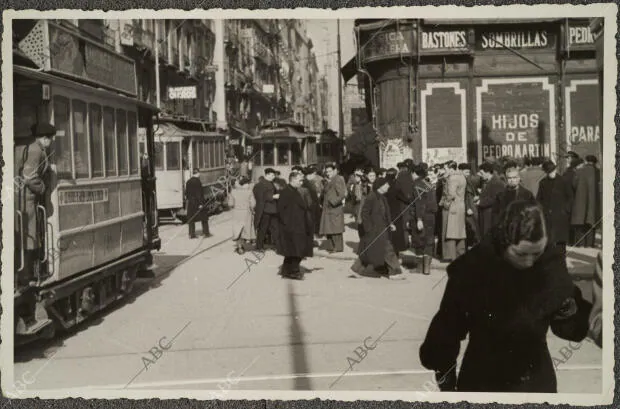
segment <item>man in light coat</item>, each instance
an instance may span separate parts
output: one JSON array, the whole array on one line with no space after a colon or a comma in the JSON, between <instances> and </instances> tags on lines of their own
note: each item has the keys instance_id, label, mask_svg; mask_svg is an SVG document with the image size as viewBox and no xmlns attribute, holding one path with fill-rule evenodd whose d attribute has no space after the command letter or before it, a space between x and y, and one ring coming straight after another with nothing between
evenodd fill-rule
<instances>
[{"instance_id":1,"label":"man in light coat","mask_svg":"<svg viewBox=\"0 0 620 409\"><path fill-rule=\"evenodd\" d=\"M573 184L575 194L571 216L571 224L575 232L575 246L580 247L594 247L594 226L598 220L597 188L596 183L596 170L592 163L582 163L575 169L575 176Z\"/></svg>"},{"instance_id":2,"label":"man in light coat","mask_svg":"<svg viewBox=\"0 0 620 409\"><path fill-rule=\"evenodd\" d=\"M328 164L325 168L328 180L323 192L323 211L321 217L320 229L319 234L327 236L328 248L328 252L344 252L343 234L345 230L344 221L344 205L347 192L346 184L344 178L338 174L335 164Z\"/></svg>"},{"instance_id":3,"label":"man in light coat","mask_svg":"<svg viewBox=\"0 0 620 409\"><path fill-rule=\"evenodd\" d=\"M451 163L445 183L445 193L442 199L443 214L446 219L444 223L445 229L445 239L443 251L443 259L449 261L453 261L461 255L465 253L466 247L466 220L465 197L467 182L463 173L455 169L457 163Z\"/></svg>"}]
</instances>

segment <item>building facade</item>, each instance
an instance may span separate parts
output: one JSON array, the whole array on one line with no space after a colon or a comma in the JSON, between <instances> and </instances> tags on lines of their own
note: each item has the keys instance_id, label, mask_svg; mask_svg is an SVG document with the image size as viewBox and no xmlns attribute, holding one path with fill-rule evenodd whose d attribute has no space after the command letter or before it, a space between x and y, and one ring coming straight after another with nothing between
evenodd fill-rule
<instances>
[{"instance_id":1,"label":"building facade","mask_svg":"<svg viewBox=\"0 0 620 409\"><path fill-rule=\"evenodd\" d=\"M469 20L356 20L355 28L359 46L358 55L342 69L346 80L359 72L364 73L367 113L378 133L380 161L383 167L390 167L405 158L435 163L450 159L478 164L485 160L493 160L503 156L520 157L549 157L556 161L559 156L571 150L583 155L594 154L600 158L599 91L594 44L587 20L564 19L491 21Z\"/></svg>"}]
</instances>

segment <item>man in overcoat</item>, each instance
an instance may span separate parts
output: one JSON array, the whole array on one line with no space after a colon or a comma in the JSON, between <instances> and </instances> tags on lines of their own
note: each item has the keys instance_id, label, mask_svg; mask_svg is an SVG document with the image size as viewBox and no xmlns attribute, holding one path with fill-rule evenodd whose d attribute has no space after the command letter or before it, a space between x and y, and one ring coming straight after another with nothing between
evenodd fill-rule
<instances>
[{"instance_id":1,"label":"man in overcoat","mask_svg":"<svg viewBox=\"0 0 620 409\"><path fill-rule=\"evenodd\" d=\"M313 166L310 166L305 169L305 180L304 185L308 189L313 200L313 206L312 211L314 223L313 235L318 235L320 230L321 210L321 196L323 189L323 178L318 175L317 169Z\"/></svg>"},{"instance_id":2,"label":"man in overcoat","mask_svg":"<svg viewBox=\"0 0 620 409\"><path fill-rule=\"evenodd\" d=\"M362 222L365 233L361 239L358 254L360 255L351 268L355 273L362 274L368 265L372 265L379 273L386 276L391 279L402 279L402 270L397 256L391 242L389 232L397 229L393 223L389 207L385 195L389 188L387 180L383 178L378 178L373 185L373 191L366 197L362 210Z\"/></svg>"},{"instance_id":3,"label":"man in overcoat","mask_svg":"<svg viewBox=\"0 0 620 409\"><path fill-rule=\"evenodd\" d=\"M520 184L520 174L517 165L513 162L506 162L504 175L505 174L507 183L505 188L497 196L493 205L493 224L496 225L498 224L503 212L507 209L509 204L515 201L522 200L531 200L535 198L532 192L528 190Z\"/></svg>"},{"instance_id":4,"label":"man in overcoat","mask_svg":"<svg viewBox=\"0 0 620 409\"><path fill-rule=\"evenodd\" d=\"M397 254L409 248L409 244L407 228L410 212L408 211L412 203L414 195L414 181L411 170L404 161L399 165L399 171L394 184L391 189L393 190L392 194L395 199L395 213L391 215L394 219L393 224L397 227L392 236L394 248Z\"/></svg>"},{"instance_id":5,"label":"man in overcoat","mask_svg":"<svg viewBox=\"0 0 620 409\"><path fill-rule=\"evenodd\" d=\"M37 207L46 205L45 196L48 192L50 163L49 158L49 150L56 132L55 126L45 123L32 125L31 130L35 140L25 147L22 152L16 152L16 161L18 167L16 180L20 181L16 187L15 203L16 209L21 211L22 215L21 226L18 226L19 219L16 220L16 231L23 229L27 233L23 235L25 241L20 244L24 249L24 268L17 274L15 284L16 290L27 288L35 276L43 273L41 264L42 240L45 231L43 227L47 220L38 220ZM17 238L22 237L18 233Z\"/></svg>"},{"instance_id":6,"label":"man in overcoat","mask_svg":"<svg viewBox=\"0 0 620 409\"><path fill-rule=\"evenodd\" d=\"M597 198L596 171L594 167L591 163L582 163L576 167L573 185L575 193L571 217L571 224L575 232L575 245L579 247L594 247L594 230L593 226L597 223L597 214L598 207Z\"/></svg>"},{"instance_id":7,"label":"man in overcoat","mask_svg":"<svg viewBox=\"0 0 620 409\"><path fill-rule=\"evenodd\" d=\"M505 185L499 177L494 165L488 162L484 162L479 169L479 174L484 182L484 184L477 203L478 207L480 226L480 233L481 237L487 234L491 229L493 225L493 208L497 195L504 190Z\"/></svg>"},{"instance_id":8,"label":"man in overcoat","mask_svg":"<svg viewBox=\"0 0 620 409\"><path fill-rule=\"evenodd\" d=\"M480 177L478 176L471 175L471 166L467 163L461 163L458 167L465 177L466 181L465 199L466 219L466 236L467 234L466 246L471 247L480 241L479 229L478 210L475 204L478 194L478 188L480 184Z\"/></svg>"},{"instance_id":9,"label":"man in overcoat","mask_svg":"<svg viewBox=\"0 0 620 409\"><path fill-rule=\"evenodd\" d=\"M196 238L195 227L195 222L201 222L202 226L202 232L205 237L211 237L209 229L208 220L209 216L208 211L207 201L204 196L202 183L199 177L199 171L196 167L193 171L192 177L186 182L185 192L187 204L187 221L190 239Z\"/></svg>"},{"instance_id":10,"label":"man in overcoat","mask_svg":"<svg viewBox=\"0 0 620 409\"><path fill-rule=\"evenodd\" d=\"M571 186L573 190L573 195L575 192L575 188L576 168L584 161L578 154L573 151L569 151L565 157L567 167L562 175L565 180L569 186ZM570 228L568 245L574 245L576 241L576 237L577 233L575 230L575 226L571 226Z\"/></svg>"},{"instance_id":11,"label":"man in overcoat","mask_svg":"<svg viewBox=\"0 0 620 409\"><path fill-rule=\"evenodd\" d=\"M464 175L456 169L456 163L452 163L445 184L445 190L442 202L444 221L444 228L443 259L449 261L453 261L466 251L466 225L465 192L467 183Z\"/></svg>"},{"instance_id":12,"label":"man in overcoat","mask_svg":"<svg viewBox=\"0 0 620 409\"><path fill-rule=\"evenodd\" d=\"M556 165L551 161L546 161L543 165L543 169L547 176L543 179L540 182L536 199L542 206L544 210L547 233L551 242L556 244L566 256L566 245L569 239L570 219L571 211L573 203L573 190L564 178L557 175Z\"/></svg>"},{"instance_id":13,"label":"man in overcoat","mask_svg":"<svg viewBox=\"0 0 620 409\"><path fill-rule=\"evenodd\" d=\"M540 181L546 176L545 172L541 169L541 158L533 158L525 157L523 160L524 165L524 169L520 171L521 183L527 190L531 191L534 196L536 196L538 191Z\"/></svg>"},{"instance_id":14,"label":"man in overcoat","mask_svg":"<svg viewBox=\"0 0 620 409\"><path fill-rule=\"evenodd\" d=\"M426 168L422 163L414 167L414 172L417 176L414 187L414 195L413 216L410 221L412 246L415 250L419 260L417 264L416 269L419 274L429 275L434 251L435 235L435 219L438 208L436 197L435 188L428 177L428 172Z\"/></svg>"},{"instance_id":15,"label":"man in overcoat","mask_svg":"<svg viewBox=\"0 0 620 409\"><path fill-rule=\"evenodd\" d=\"M289 176L289 184L282 190L277 205L280 225L279 229L280 237L278 251L284 258L282 269L282 276L287 278L298 279L303 279L303 274L300 270L300 263L302 259L313 255L313 247L312 243L313 235L313 222L311 214L311 207L303 197L301 191L304 178L303 173L296 171L292 171Z\"/></svg>"},{"instance_id":16,"label":"man in overcoat","mask_svg":"<svg viewBox=\"0 0 620 409\"><path fill-rule=\"evenodd\" d=\"M345 230L344 221L344 202L347 194L346 185L343 177L339 175L335 164L328 164L326 167L326 173L328 177L328 181L323 192L323 211L321 216L320 231L320 235L325 235L327 238L329 252L344 252L343 234Z\"/></svg>"},{"instance_id":17,"label":"man in overcoat","mask_svg":"<svg viewBox=\"0 0 620 409\"><path fill-rule=\"evenodd\" d=\"M267 168L263 179L254 186L253 191L256 203L254 220L257 233L256 250L263 251L265 242L266 235L268 231L277 248L279 238L278 231L279 224L277 217L277 205L276 201L279 197L274 186L273 182L276 176L276 171L271 168Z\"/></svg>"}]
</instances>

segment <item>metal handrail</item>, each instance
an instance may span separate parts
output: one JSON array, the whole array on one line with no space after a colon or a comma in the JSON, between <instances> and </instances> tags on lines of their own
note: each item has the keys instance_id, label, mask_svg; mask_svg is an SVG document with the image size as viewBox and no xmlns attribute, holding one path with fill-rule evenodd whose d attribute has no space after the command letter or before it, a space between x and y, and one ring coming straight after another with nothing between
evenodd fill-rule
<instances>
[{"instance_id":1,"label":"metal handrail","mask_svg":"<svg viewBox=\"0 0 620 409\"><path fill-rule=\"evenodd\" d=\"M20 240L20 246L19 244L20 252L20 266L17 271L22 271L24 268L25 257L24 252L24 236L23 219L23 215L21 211L16 209L16 213L18 217L19 222Z\"/></svg>"},{"instance_id":2,"label":"metal handrail","mask_svg":"<svg viewBox=\"0 0 620 409\"><path fill-rule=\"evenodd\" d=\"M48 250L47 243L48 245L47 230L47 213L45 207L41 205L37 205L37 209L41 209L43 216L43 223L45 231L43 232L44 242L43 249L44 247L44 258L40 261L43 263L47 261L48 257Z\"/></svg>"}]
</instances>

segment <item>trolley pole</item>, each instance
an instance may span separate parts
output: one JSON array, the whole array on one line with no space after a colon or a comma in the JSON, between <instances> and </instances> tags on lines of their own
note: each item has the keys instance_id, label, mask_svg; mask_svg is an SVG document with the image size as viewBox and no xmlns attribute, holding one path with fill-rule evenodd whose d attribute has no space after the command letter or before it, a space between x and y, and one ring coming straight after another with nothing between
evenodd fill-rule
<instances>
[{"instance_id":1,"label":"trolley pole","mask_svg":"<svg viewBox=\"0 0 620 409\"><path fill-rule=\"evenodd\" d=\"M344 120L343 111L342 80L342 76L340 71L342 66L341 57L341 50L340 27L340 19L337 19L337 65L338 87L338 110L339 132L340 139L344 144ZM339 152L340 161L342 161L342 152Z\"/></svg>"},{"instance_id":2,"label":"trolley pole","mask_svg":"<svg viewBox=\"0 0 620 409\"><path fill-rule=\"evenodd\" d=\"M159 25L157 20L155 20L156 25L155 26L155 67L156 94L156 105L158 109L161 109L160 80L159 63L159 49L160 45L159 38L159 29L160 25Z\"/></svg>"}]
</instances>

